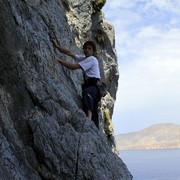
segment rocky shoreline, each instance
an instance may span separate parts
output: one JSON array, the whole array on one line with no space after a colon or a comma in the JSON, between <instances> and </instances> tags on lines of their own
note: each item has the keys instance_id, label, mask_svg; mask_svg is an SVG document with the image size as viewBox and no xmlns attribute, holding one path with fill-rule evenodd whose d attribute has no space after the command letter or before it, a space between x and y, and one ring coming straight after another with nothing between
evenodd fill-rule
<instances>
[{"instance_id":1,"label":"rocky shoreline","mask_svg":"<svg viewBox=\"0 0 180 180\"><path fill-rule=\"evenodd\" d=\"M116 144L118 150L141 150L164 149L173 149L180 148L180 126L178 125L167 123L169 124L159 124L149 127L138 132L117 135L115 136Z\"/></svg>"}]
</instances>

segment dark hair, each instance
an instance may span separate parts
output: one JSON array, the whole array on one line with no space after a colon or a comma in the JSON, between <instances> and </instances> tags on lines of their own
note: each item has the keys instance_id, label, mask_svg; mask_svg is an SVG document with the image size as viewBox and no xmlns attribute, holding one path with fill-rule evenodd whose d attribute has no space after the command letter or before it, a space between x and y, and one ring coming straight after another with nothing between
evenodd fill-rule
<instances>
[{"instance_id":1,"label":"dark hair","mask_svg":"<svg viewBox=\"0 0 180 180\"><path fill-rule=\"evenodd\" d=\"M96 46L94 42L92 41L86 41L83 46L83 50L84 48L84 47L88 45L92 46L94 52L96 52Z\"/></svg>"}]
</instances>

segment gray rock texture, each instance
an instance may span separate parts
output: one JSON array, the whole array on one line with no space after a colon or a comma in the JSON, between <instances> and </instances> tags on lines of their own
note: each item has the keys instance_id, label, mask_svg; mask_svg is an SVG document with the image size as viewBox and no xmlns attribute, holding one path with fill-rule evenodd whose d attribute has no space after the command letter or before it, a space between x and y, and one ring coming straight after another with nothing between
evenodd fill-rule
<instances>
[{"instance_id":1,"label":"gray rock texture","mask_svg":"<svg viewBox=\"0 0 180 180\"><path fill-rule=\"evenodd\" d=\"M113 150L113 137L107 137L104 130L104 121L103 108L109 108L112 116L114 101L116 97L118 74L116 55L114 47L114 33L113 26L105 22L102 12L97 6L99 1L73 0L0 0L0 112L0 179L5 180L18 179L29 180L43 179L60 180L114 180L118 179L122 180L131 179L131 175L126 166ZM99 131L91 120L87 118L82 110L81 101L81 86L83 79L81 70L72 71L63 67L55 60L55 56L60 57L70 62L74 62L74 60L65 56L57 51L53 46L51 41L52 37L58 39L60 44L69 47L74 51L81 54L81 47L84 42L90 39L96 42L98 48L102 79L108 86L108 95L102 100L99 114L101 121L101 128Z\"/></svg>"}]
</instances>

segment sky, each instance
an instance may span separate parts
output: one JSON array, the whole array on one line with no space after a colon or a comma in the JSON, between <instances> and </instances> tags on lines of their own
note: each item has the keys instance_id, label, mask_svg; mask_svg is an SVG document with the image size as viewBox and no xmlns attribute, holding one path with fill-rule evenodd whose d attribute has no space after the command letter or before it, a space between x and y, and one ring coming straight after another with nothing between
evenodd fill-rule
<instances>
[{"instance_id":1,"label":"sky","mask_svg":"<svg viewBox=\"0 0 180 180\"><path fill-rule=\"evenodd\" d=\"M180 0L107 0L105 5L102 10L105 16L105 20L113 25L115 29L115 38L118 61L119 71L118 91L117 92L115 106L112 119L114 127L114 134L121 134L139 131L155 124L164 123L172 123L180 125Z\"/></svg>"}]
</instances>

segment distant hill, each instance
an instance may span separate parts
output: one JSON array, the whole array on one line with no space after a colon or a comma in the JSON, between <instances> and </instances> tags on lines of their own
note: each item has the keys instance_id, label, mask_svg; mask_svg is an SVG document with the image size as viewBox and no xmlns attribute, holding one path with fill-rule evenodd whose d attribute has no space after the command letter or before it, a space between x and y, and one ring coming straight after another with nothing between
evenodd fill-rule
<instances>
[{"instance_id":1,"label":"distant hill","mask_svg":"<svg viewBox=\"0 0 180 180\"><path fill-rule=\"evenodd\" d=\"M158 124L149 127L138 132L131 133L125 134L116 135L115 137L117 148L118 150L137 149L165 149L180 148L180 125L170 124Z\"/></svg>"}]
</instances>

